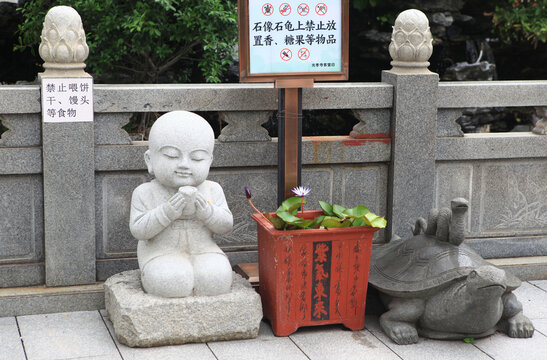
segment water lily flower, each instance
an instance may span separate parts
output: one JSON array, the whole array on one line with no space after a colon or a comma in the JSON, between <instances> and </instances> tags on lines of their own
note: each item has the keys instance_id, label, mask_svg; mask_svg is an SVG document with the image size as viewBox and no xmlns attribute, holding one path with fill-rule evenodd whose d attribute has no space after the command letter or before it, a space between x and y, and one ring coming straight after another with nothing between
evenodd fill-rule
<instances>
[{"instance_id":1,"label":"water lily flower","mask_svg":"<svg viewBox=\"0 0 547 360\"><path fill-rule=\"evenodd\" d=\"M291 191L297 196L304 197L308 195L311 191L311 188L302 186L300 186L293 188Z\"/></svg>"},{"instance_id":2,"label":"water lily flower","mask_svg":"<svg viewBox=\"0 0 547 360\"><path fill-rule=\"evenodd\" d=\"M302 216L303 216L304 208L304 197L308 195L311 191L311 188L302 186L300 186L293 188L291 191L297 196L301 198L301 208L300 206Z\"/></svg>"}]
</instances>

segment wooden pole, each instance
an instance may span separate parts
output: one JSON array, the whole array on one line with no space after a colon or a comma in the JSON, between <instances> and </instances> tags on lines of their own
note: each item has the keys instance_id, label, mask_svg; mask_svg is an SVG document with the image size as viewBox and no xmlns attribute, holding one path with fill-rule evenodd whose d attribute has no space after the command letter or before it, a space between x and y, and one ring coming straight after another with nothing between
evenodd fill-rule
<instances>
[{"instance_id":1,"label":"wooden pole","mask_svg":"<svg viewBox=\"0 0 547 360\"><path fill-rule=\"evenodd\" d=\"M313 80L307 79L287 79L276 81L275 86L279 88L278 101L279 105L278 114L278 205L287 198L293 196L291 191L293 188L301 185L302 151L302 88L306 87L309 88L313 87Z\"/></svg>"}]
</instances>

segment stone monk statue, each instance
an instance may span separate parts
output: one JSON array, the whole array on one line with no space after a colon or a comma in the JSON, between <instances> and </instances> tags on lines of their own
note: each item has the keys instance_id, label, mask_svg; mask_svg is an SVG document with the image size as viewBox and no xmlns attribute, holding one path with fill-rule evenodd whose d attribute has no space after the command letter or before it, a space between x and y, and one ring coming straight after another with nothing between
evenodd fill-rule
<instances>
[{"instance_id":1,"label":"stone monk statue","mask_svg":"<svg viewBox=\"0 0 547 360\"><path fill-rule=\"evenodd\" d=\"M134 237L139 240L137 254L143 288L147 293L170 298L191 296L218 295L230 292L232 281L232 270L227 257L214 241L213 234L225 234L232 230L233 219L221 187L218 183L206 179L213 159L214 135L212 128L203 118L196 114L184 111L172 111L158 118L151 129L149 137L149 148L144 154L149 173L156 178L137 187L132 194L130 220L130 230Z\"/></svg>"}]
</instances>

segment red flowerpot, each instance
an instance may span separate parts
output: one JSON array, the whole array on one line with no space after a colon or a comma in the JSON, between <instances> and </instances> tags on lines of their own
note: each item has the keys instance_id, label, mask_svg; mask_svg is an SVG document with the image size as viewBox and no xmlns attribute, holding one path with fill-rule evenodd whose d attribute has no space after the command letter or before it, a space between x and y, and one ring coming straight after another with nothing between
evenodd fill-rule
<instances>
[{"instance_id":1,"label":"red flowerpot","mask_svg":"<svg viewBox=\"0 0 547 360\"><path fill-rule=\"evenodd\" d=\"M373 234L379 228L357 227L279 231L269 221L259 214L252 214L253 219L257 222L260 290L265 318L270 320L275 336L287 336L302 326L310 326L340 323L352 330L360 330L364 328L365 306ZM323 213L320 211L304 211L304 218L313 218Z\"/></svg>"}]
</instances>

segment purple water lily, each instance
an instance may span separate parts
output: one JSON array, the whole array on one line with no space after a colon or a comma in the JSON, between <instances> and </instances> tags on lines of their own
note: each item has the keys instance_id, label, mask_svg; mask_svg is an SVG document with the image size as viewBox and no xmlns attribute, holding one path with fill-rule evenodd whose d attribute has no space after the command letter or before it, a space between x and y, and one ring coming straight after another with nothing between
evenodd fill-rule
<instances>
[{"instance_id":1,"label":"purple water lily","mask_svg":"<svg viewBox=\"0 0 547 360\"><path fill-rule=\"evenodd\" d=\"M311 191L311 188L302 186L297 186L299 187L296 187L291 190L296 196L303 197L307 196Z\"/></svg>"},{"instance_id":2,"label":"purple water lily","mask_svg":"<svg viewBox=\"0 0 547 360\"><path fill-rule=\"evenodd\" d=\"M301 216L303 216L304 208L304 197L308 195L311 191L311 188L302 186L300 186L293 188L291 191L297 196L301 198Z\"/></svg>"}]
</instances>

